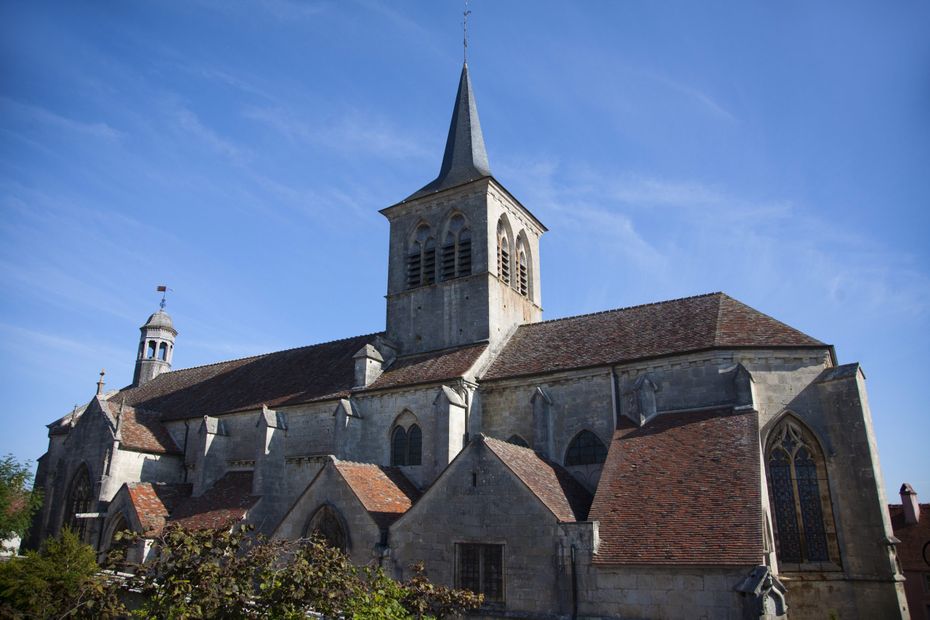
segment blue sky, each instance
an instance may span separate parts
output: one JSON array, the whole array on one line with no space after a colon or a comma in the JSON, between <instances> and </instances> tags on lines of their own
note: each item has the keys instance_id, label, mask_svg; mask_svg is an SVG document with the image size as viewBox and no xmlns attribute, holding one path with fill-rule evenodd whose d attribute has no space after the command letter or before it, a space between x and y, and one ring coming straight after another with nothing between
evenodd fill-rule
<instances>
[{"instance_id":1,"label":"blue sky","mask_svg":"<svg viewBox=\"0 0 930 620\"><path fill-rule=\"evenodd\" d=\"M101 367L110 389L130 383L140 324L157 306L156 284L172 286L168 307L179 329L174 366L185 367L383 329L388 226L379 212L433 179L438 170L461 63L461 3L452 1L390 2L350 1L0 2L0 373L5 397L0 452L35 460L46 448L45 424L91 398ZM860 361L868 379L873 418L890 500L903 480L930 498L930 450L923 368L930 338L930 6L925 2L868 3L748 2L471 2L469 64L493 173L550 228L541 246L542 292L546 319L720 290L835 346L841 363Z\"/></svg>"}]
</instances>

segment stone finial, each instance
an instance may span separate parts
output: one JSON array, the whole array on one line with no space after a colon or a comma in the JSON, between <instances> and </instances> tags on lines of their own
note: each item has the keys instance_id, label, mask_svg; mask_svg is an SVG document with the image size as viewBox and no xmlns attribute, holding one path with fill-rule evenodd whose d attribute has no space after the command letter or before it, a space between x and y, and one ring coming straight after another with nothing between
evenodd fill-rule
<instances>
[{"instance_id":1,"label":"stone finial","mask_svg":"<svg viewBox=\"0 0 930 620\"><path fill-rule=\"evenodd\" d=\"M915 524L919 522L920 518L920 506L918 500L917 494L913 489L909 483L903 483L900 489L900 493L906 524Z\"/></svg>"},{"instance_id":2,"label":"stone finial","mask_svg":"<svg viewBox=\"0 0 930 620\"><path fill-rule=\"evenodd\" d=\"M104 390L105 380L104 382L105 370L106 369L102 369L99 374L100 377L97 383L97 389L96 393L98 396L103 394Z\"/></svg>"}]
</instances>

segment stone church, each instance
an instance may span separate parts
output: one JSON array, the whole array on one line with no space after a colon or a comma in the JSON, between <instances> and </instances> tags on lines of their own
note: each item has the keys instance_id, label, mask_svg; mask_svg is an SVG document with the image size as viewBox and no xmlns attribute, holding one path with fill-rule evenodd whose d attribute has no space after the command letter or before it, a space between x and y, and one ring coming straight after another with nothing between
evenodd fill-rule
<instances>
[{"instance_id":1,"label":"stone church","mask_svg":"<svg viewBox=\"0 0 930 620\"><path fill-rule=\"evenodd\" d=\"M484 617L535 618L890 618L907 616L862 370L857 363L838 365L834 348L720 292L544 322L541 309L540 240L547 228L491 174L467 66L461 74L439 177L381 212L391 223L385 331L187 369L171 369L178 330L162 307L142 325L132 384L114 392L99 388L90 402L49 424L49 448L40 460L36 482L46 495L31 544L69 525L103 553L118 530L130 529L152 538L171 522L194 528L249 522L268 535L298 539L319 532L358 563L377 563L398 579L408 577L412 563L424 561L430 579L485 594ZM138 560L151 552L147 543L130 550Z\"/></svg>"}]
</instances>

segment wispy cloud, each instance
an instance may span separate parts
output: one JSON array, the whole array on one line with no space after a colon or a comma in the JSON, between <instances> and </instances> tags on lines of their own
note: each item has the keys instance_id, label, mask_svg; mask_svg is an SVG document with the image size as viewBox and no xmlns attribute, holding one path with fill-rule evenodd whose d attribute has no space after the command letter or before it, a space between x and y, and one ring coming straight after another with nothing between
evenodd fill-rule
<instances>
[{"instance_id":1,"label":"wispy cloud","mask_svg":"<svg viewBox=\"0 0 930 620\"><path fill-rule=\"evenodd\" d=\"M5 97L0 97L0 118L17 119L18 126L24 121L29 124L39 124L53 129L76 133L86 136L111 141L118 141L123 134L104 122L84 122L67 117L40 106L21 102Z\"/></svg>"},{"instance_id":2,"label":"wispy cloud","mask_svg":"<svg viewBox=\"0 0 930 620\"><path fill-rule=\"evenodd\" d=\"M174 102L171 106L171 114L178 127L184 132L195 137L214 151L236 164L244 164L251 155L247 149L222 136L212 129L206 126L194 112L178 102Z\"/></svg>"}]
</instances>

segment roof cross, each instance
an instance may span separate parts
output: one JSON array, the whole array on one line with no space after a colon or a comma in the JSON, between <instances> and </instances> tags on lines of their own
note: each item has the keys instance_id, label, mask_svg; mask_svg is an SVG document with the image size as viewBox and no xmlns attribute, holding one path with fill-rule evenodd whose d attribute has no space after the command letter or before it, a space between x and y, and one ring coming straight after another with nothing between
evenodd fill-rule
<instances>
[{"instance_id":1,"label":"roof cross","mask_svg":"<svg viewBox=\"0 0 930 620\"><path fill-rule=\"evenodd\" d=\"M467 26L468 16L472 13L468 8L468 0L464 0L463 23L463 61L467 64L467 57L468 39Z\"/></svg>"}]
</instances>

